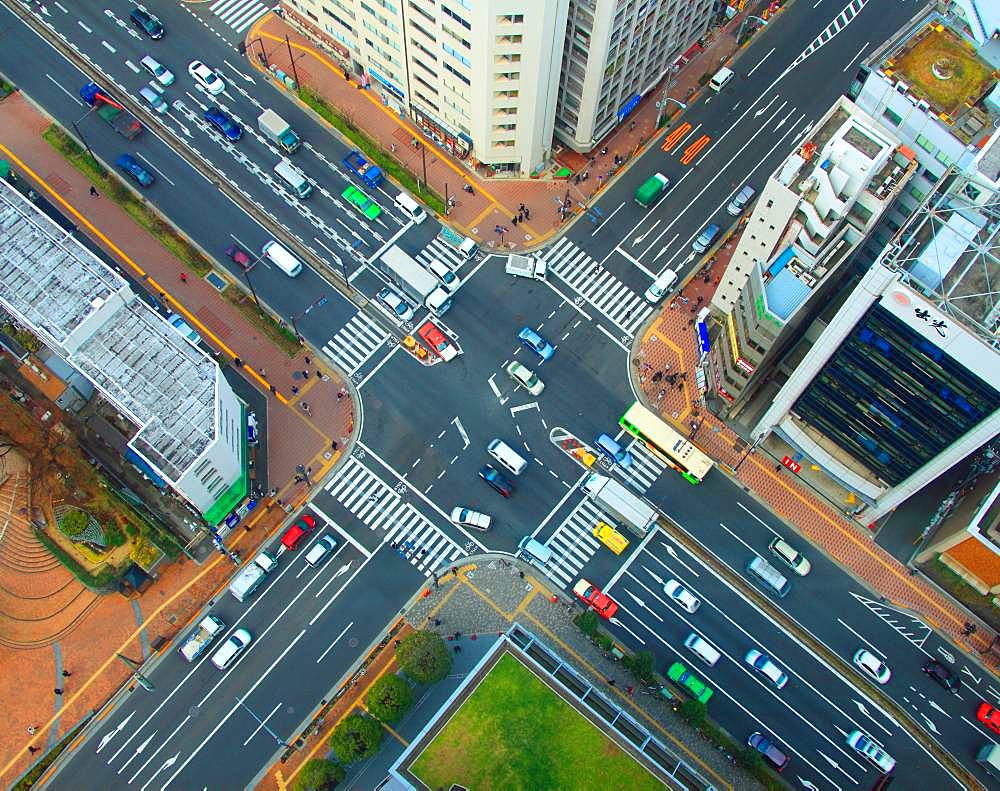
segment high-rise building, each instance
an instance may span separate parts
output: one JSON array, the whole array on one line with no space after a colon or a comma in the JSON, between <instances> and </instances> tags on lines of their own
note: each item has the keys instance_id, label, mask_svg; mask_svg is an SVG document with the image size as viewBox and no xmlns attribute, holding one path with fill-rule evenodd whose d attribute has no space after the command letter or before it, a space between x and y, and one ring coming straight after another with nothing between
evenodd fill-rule
<instances>
[{"instance_id":1,"label":"high-rise building","mask_svg":"<svg viewBox=\"0 0 1000 791\"><path fill-rule=\"evenodd\" d=\"M547 164L554 144L553 135L574 150L586 151L622 121L674 66L681 66L707 28L713 12L713 0L387 0L283 0L287 15L332 51L394 111L419 125L438 145L495 175L526 176Z\"/></svg>"},{"instance_id":2,"label":"high-rise building","mask_svg":"<svg viewBox=\"0 0 1000 791\"><path fill-rule=\"evenodd\" d=\"M123 278L108 267L13 188L0 179L0 305L60 358L82 374L134 429L127 446L147 471L166 482L212 525L218 525L245 501L248 490L248 446L246 406L236 395L211 356L192 344L138 297Z\"/></svg>"}]
</instances>

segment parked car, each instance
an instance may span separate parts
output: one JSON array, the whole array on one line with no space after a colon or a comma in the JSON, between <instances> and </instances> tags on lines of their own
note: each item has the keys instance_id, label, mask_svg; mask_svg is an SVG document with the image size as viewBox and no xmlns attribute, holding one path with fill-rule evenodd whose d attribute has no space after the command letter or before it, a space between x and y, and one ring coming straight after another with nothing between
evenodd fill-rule
<instances>
[{"instance_id":1,"label":"parked car","mask_svg":"<svg viewBox=\"0 0 1000 791\"><path fill-rule=\"evenodd\" d=\"M770 740L760 732L754 732L749 737L747 741L748 746L760 753L764 759L774 767L779 772L783 771L790 761L790 757L780 749Z\"/></svg>"},{"instance_id":2,"label":"parked car","mask_svg":"<svg viewBox=\"0 0 1000 791\"><path fill-rule=\"evenodd\" d=\"M402 321L411 321L414 317L414 311L405 301L402 297L390 288L382 288L376 295L377 299L390 310L392 314Z\"/></svg>"},{"instance_id":3,"label":"parked car","mask_svg":"<svg viewBox=\"0 0 1000 791\"><path fill-rule=\"evenodd\" d=\"M249 251L234 243L226 248L225 253L232 261L245 269L249 267L253 261L255 257L251 255Z\"/></svg>"},{"instance_id":4,"label":"parked car","mask_svg":"<svg viewBox=\"0 0 1000 791\"><path fill-rule=\"evenodd\" d=\"M316 526L316 521L310 514L303 514L298 521L288 528L282 536L281 543L287 550L294 550L302 541Z\"/></svg>"},{"instance_id":5,"label":"parked car","mask_svg":"<svg viewBox=\"0 0 1000 791\"><path fill-rule=\"evenodd\" d=\"M612 618L617 611L619 605L586 579L580 579L575 585L573 589L574 594L579 598L599 615L606 619Z\"/></svg>"},{"instance_id":6,"label":"parked car","mask_svg":"<svg viewBox=\"0 0 1000 791\"><path fill-rule=\"evenodd\" d=\"M693 251L697 253L702 253L709 249L720 232L720 227L715 224L710 224L705 228L692 244Z\"/></svg>"},{"instance_id":7,"label":"parked car","mask_svg":"<svg viewBox=\"0 0 1000 791\"><path fill-rule=\"evenodd\" d=\"M982 724L995 733L1000 734L1000 709L997 708L986 702L981 702L978 707L977 712L977 718Z\"/></svg>"},{"instance_id":8,"label":"parked car","mask_svg":"<svg viewBox=\"0 0 1000 791\"><path fill-rule=\"evenodd\" d=\"M733 216L739 216L756 194L755 189L748 184L743 187L733 198L727 206L727 212Z\"/></svg>"},{"instance_id":9,"label":"parked car","mask_svg":"<svg viewBox=\"0 0 1000 791\"><path fill-rule=\"evenodd\" d=\"M745 662L770 680L776 688L781 689L787 685L788 681L788 676L772 661L770 657L756 649L750 649L745 656Z\"/></svg>"},{"instance_id":10,"label":"parked car","mask_svg":"<svg viewBox=\"0 0 1000 791\"><path fill-rule=\"evenodd\" d=\"M241 125L228 113L216 106L211 106L204 112L204 119L221 133L225 138L231 142L236 142L242 137L243 129Z\"/></svg>"},{"instance_id":11,"label":"parked car","mask_svg":"<svg viewBox=\"0 0 1000 791\"><path fill-rule=\"evenodd\" d=\"M518 333L518 338L524 346L540 356L543 361L548 360L554 355L556 349L537 332L529 327L525 327Z\"/></svg>"},{"instance_id":12,"label":"parked car","mask_svg":"<svg viewBox=\"0 0 1000 791\"><path fill-rule=\"evenodd\" d=\"M516 361L512 361L505 370L509 377L518 384L522 385L532 396L539 396L544 389L544 384L535 373L522 364Z\"/></svg>"},{"instance_id":13,"label":"parked car","mask_svg":"<svg viewBox=\"0 0 1000 791\"><path fill-rule=\"evenodd\" d=\"M676 604L689 613L694 614L700 606L700 600L692 594L678 581L674 579L670 579L665 584L663 589L665 594Z\"/></svg>"},{"instance_id":14,"label":"parked car","mask_svg":"<svg viewBox=\"0 0 1000 791\"><path fill-rule=\"evenodd\" d=\"M479 477L485 481L488 485L504 497L509 498L512 493L512 485L498 470L491 465L487 464L482 466L478 472Z\"/></svg>"},{"instance_id":15,"label":"parked car","mask_svg":"<svg viewBox=\"0 0 1000 791\"><path fill-rule=\"evenodd\" d=\"M152 39L157 40L163 37L165 31L158 18L139 8L134 8L130 13L130 19L139 30Z\"/></svg>"},{"instance_id":16,"label":"parked car","mask_svg":"<svg viewBox=\"0 0 1000 791\"><path fill-rule=\"evenodd\" d=\"M934 659L928 659L922 666L923 672L947 690L952 691L957 691L961 686L960 679L945 666Z\"/></svg>"},{"instance_id":17,"label":"parked car","mask_svg":"<svg viewBox=\"0 0 1000 791\"><path fill-rule=\"evenodd\" d=\"M859 730L853 730L847 735L846 743L867 758L884 773L891 773L897 762L871 737Z\"/></svg>"},{"instance_id":18,"label":"parked car","mask_svg":"<svg viewBox=\"0 0 1000 791\"><path fill-rule=\"evenodd\" d=\"M188 69L189 75L211 95L217 95L223 92L226 87L225 83L215 70L198 60L194 60L189 65Z\"/></svg>"},{"instance_id":19,"label":"parked car","mask_svg":"<svg viewBox=\"0 0 1000 791\"><path fill-rule=\"evenodd\" d=\"M116 159L116 165L133 180L143 187L149 187L154 183L155 179L153 175L148 171L135 159L131 155L123 154Z\"/></svg>"},{"instance_id":20,"label":"parked car","mask_svg":"<svg viewBox=\"0 0 1000 791\"><path fill-rule=\"evenodd\" d=\"M709 687L699 678L686 668L686 666L679 662L675 662L667 669L667 677L672 681L686 689L698 700L703 703L707 703L713 694L713 690Z\"/></svg>"},{"instance_id":21,"label":"parked car","mask_svg":"<svg viewBox=\"0 0 1000 791\"><path fill-rule=\"evenodd\" d=\"M891 672L887 664L881 660L871 652L862 648L855 653L852 660L854 665L860 669L864 674L880 685L884 685L890 680Z\"/></svg>"},{"instance_id":22,"label":"parked car","mask_svg":"<svg viewBox=\"0 0 1000 791\"><path fill-rule=\"evenodd\" d=\"M174 313L167 318L168 322L177 333L194 345L197 346L201 340L200 335L190 327L184 319L178 314Z\"/></svg>"}]
</instances>

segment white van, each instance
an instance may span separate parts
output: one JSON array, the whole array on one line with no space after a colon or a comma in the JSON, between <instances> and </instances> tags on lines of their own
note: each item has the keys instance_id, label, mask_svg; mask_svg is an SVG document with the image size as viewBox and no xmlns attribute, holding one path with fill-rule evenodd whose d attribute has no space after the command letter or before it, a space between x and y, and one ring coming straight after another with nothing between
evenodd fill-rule
<instances>
[{"instance_id":1,"label":"white van","mask_svg":"<svg viewBox=\"0 0 1000 791\"><path fill-rule=\"evenodd\" d=\"M552 557L552 550L548 547L542 544L530 536L525 536L518 545L518 550L526 556L528 560L537 564L543 565L549 562Z\"/></svg>"},{"instance_id":2,"label":"white van","mask_svg":"<svg viewBox=\"0 0 1000 791\"><path fill-rule=\"evenodd\" d=\"M310 195L312 191L312 186L306 178L304 174L287 159L283 157L273 168L275 174L279 176L288 186L292 188L299 197L304 199Z\"/></svg>"},{"instance_id":3,"label":"white van","mask_svg":"<svg viewBox=\"0 0 1000 791\"><path fill-rule=\"evenodd\" d=\"M516 476L521 474L527 466L528 462L508 445L498 438L494 438L487 446L487 452L504 468Z\"/></svg>"},{"instance_id":4,"label":"white van","mask_svg":"<svg viewBox=\"0 0 1000 791\"><path fill-rule=\"evenodd\" d=\"M755 556L747 565L747 570L750 574L761 586L767 592L782 598L787 595L791 588L791 583L775 568L760 556Z\"/></svg>"},{"instance_id":5,"label":"white van","mask_svg":"<svg viewBox=\"0 0 1000 791\"><path fill-rule=\"evenodd\" d=\"M211 661L218 669L223 670L227 668L252 640L252 636L248 630L241 628L235 630L212 656Z\"/></svg>"},{"instance_id":6,"label":"white van","mask_svg":"<svg viewBox=\"0 0 1000 791\"><path fill-rule=\"evenodd\" d=\"M657 303L669 290L678 281L678 275L673 270L667 269L659 275L647 289L644 296L646 300L652 303Z\"/></svg>"},{"instance_id":7,"label":"white van","mask_svg":"<svg viewBox=\"0 0 1000 791\"><path fill-rule=\"evenodd\" d=\"M396 207L406 216L416 224L420 224L426 219L427 215L423 208L408 194L404 192L400 192L394 199Z\"/></svg>"},{"instance_id":8,"label":"white van","mask_svg":"<svg viewBox=\"0 0 1000 791\"><path fill-rule=\"evenodd\" d=\"M461 284L461 280L456 273L440 260L432 259L427 265L427 269L438 279L449 293L455 293Z\"/></svg>"},{"instance_id":9,"label":"white van","mask_svg":"<svg viewBox=\"0 0 1000 791\"><path fill-rule=\"evenodd\" d=\"M718 662L721 657L720 652L703 638L695 632L691 632L684 641L684 645L688 648L703 661L710 666L714 666Z\"/></svg>"},{"instance_id":10,"label":"white van","mask_svg":"<svg viewBox=\"0 0 1000 791\"><path fill-rule=\"evenodd\" d=\"M295 277L301 272L303 267L302 263L298 258L276 241L272 240L264 245L262 249L262 255L289 277Z\"/></svg>"},{"instance_id":11,"label":"white van","mask_svg":"<svg viewBox=\"0 0 1000 791\"><path fill-rule=\"evenodd\" d=\"M710 87L717 92L719 92L734 78L735 74L731 69L723 67L712 78L709 84Z\"/></svg>"}]
</instances>

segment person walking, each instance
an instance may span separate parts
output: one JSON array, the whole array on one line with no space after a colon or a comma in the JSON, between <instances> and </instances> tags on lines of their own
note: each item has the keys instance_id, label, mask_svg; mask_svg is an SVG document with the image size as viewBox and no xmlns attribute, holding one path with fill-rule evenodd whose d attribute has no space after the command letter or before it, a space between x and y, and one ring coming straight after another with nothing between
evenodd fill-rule
<instances>
[{"instance_id":1,"label":"person walking","mask_svg":"<svg viewBox=\"0 0 1000 791\"><path fill-rule=\"evenodd\" d=\"M64 669L63 671L62 669L62 677L67 678L71 676L73 674L69 671Z\"/></svg>"},{"instance_id":2,"label":"person walking","mask_svg":"<svg viewBox=\"0 0 1000 791\"><path fill-rule=\"evenodd\" d=\"M180 280L183 284L188 282L188 276L186 272L182 272L181 274L180 272Z\"/></svg>"},{"instance_id":3,"label":"person walking","mask_svg":"<svg viewBox=\"0 0 1000 791\"><path fill-rule=\"evenodd\" d=\"M92 185L89 190L89 194L94 197L100 197L100 195L97 189Z\"/></svg>"},{"instance_id":4,"label":"person walking","mask_svg":"<svg viewBox=\"0 0 1000 791\"><path fill-rule=\"evenodd\" d=\"M30 736L34 736L37 731L37 726L33 725L29 725L27 728L27 734Z\"/></svg>"}]
</instances>

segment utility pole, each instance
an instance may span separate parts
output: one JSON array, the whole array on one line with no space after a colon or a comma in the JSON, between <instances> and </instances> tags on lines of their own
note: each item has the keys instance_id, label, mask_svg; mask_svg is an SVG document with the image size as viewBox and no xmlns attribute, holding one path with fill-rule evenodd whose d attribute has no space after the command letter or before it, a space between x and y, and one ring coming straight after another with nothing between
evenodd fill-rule
<instances>
[{"instance_id":1,"label":"utility pole","mask_svg":"<svg viewBox=\"0 0 1000 791\"><path fill-rule=\"evenodd\" d=\"M285 36L285 40L288 51L291 67L293 71L293 76L296 83L297 89L301 87L298 76L294 57L290 46L290 42L287 33Z\"/></svg>"},{"instance_id":2,"label":"utility pole","mask_svg":"<svg viewBox=\"0 0 1000 791\"><path fill-rule=\"evenodd\" d=\"M668 96L669 91L675 83L677 74L680 68L677 64L672 64L669 71L660 100L657 104L658 110L656 120L654 124L654 132L659 129L664 110L668 101L673 101L684 110L687 105Z\"/></svg>"}]
</instances>

